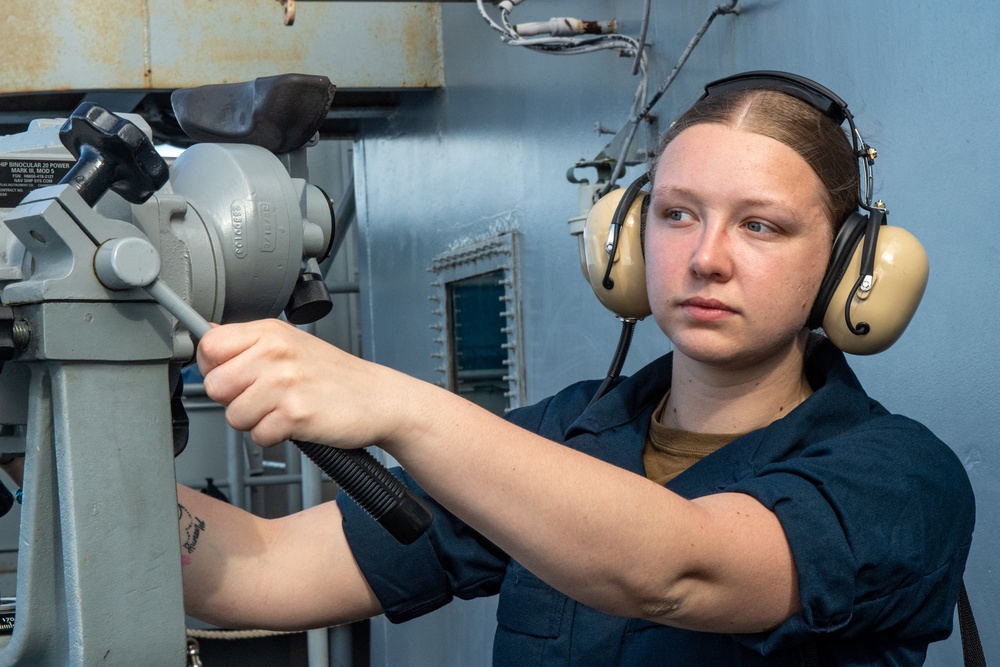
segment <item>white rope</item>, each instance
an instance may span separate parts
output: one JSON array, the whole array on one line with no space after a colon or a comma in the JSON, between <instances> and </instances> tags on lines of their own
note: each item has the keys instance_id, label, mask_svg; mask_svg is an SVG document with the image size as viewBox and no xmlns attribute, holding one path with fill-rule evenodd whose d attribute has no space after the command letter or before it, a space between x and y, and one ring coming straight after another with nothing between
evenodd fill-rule
<instances>
[{"instance_id":1,"label":"white rope","mask_svg":"<svg viewBox=\"0 0 1000 667\"><path fill-rule=\"evenodd\" d=\"M306 631L284 631L252 630L232 630L190 629L187 629L187 636L197 639L203 639L238 640L269 637L293 634L301 634Z\"/></svg>"}]
</instances>

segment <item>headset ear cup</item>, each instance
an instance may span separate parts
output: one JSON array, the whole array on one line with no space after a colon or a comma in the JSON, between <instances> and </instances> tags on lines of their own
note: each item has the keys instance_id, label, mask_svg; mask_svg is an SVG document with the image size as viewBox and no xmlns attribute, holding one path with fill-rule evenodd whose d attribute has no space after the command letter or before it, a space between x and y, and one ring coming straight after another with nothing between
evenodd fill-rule
<instances>
[{"instance_id":1,"label":"headset ear cup","mask_svg":"<svg viewBox=\"0 0 1000 667\"><path fill-rule=\"evenodd\" d=\"M588 278L596 296L605 307L620 317L634 319L641 319L651 314L646 286L642 236L644 204L647 195L641 191L630 201L624 200L626 189L617 189L604 196L592 207L586 222L584 232L584 244ZM610 259L606 247L610 229L619 207L628 207L618 215L622 220L622 226L610 276L613 284L609 289L603 283Z\"/></svg>"},{"instance_id":2,"label":"headset ear cup","mask_svg":"<svg viewBox=\"0 0 1000 667\"><path fill-rule=\"evenodd\" d=\"M867 225L868 217L856 211L850 215L841 226L833 242L830 259L807 323L809 329L817 329L823 326L823 321L834 293L842 281L849 264L862 240Z\"/></svg>"},{"instance_id":3,"label":"headset ear cup","mask_svg":"<svg viewBox=\"0 0 1000 667\"><path fill-rule=\"evenodd\" d=\"M858 355L874 354L885 350L898 340L914 315L925 290L929 273L929 262L925 249L911 233L900 227L885 225L880 228L876 248L872 288L868 293L854 292L854 284L860 272L862 245L859 241L843 274L848 278L839 280L825 310L822 325L827 337L843 352ZM845 313L849 305L852 323L867 322L870 328L867 334L857 335L848 328Z\"/></svg>"}]
</instances>

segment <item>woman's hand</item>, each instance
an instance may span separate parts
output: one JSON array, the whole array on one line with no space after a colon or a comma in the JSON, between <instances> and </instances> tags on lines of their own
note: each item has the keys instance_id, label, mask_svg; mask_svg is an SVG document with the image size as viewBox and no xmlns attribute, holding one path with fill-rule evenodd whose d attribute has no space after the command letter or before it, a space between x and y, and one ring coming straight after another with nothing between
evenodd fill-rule
<instances>
[{"instance_id":1,"label":"woman's hand","mask_svg":"<svg viewBox=\"0 0 1000 667\"><path fill-rule=\"evenodd\" d=\"M235 430L248 431L255 443L268 447L288 439L309 441L345 448L378 445L394 435L401 424L406 401L396 399L411 391L419 391L421 383L400 373L363 360L337 348L280 320L269 320L215 327L202 338L198 351L198 364L204 376L205 390L211 398L226 406L226 419Z\"/></svg>"}]
</instances>

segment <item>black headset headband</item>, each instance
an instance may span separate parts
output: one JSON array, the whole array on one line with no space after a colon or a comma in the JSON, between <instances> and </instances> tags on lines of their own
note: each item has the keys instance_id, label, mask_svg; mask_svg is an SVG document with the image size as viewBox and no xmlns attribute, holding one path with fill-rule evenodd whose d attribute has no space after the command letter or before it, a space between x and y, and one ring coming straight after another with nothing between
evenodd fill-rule
<instances>
[{"instance_id":1,"label":"black headset headband","mask_svg":"<svg viewBox=\"0 0 1000 667\"><path fill-rule=\"evenodd\" d=\"M792 96L808 104L839 124L847 120L853 130L853 119L844 101L829 89L816 82L804 77L790 73L775 71L752 71L722 78L707 84L702 99L726 91L753 89L775 90Z\"/></svg>"}]
</instances>

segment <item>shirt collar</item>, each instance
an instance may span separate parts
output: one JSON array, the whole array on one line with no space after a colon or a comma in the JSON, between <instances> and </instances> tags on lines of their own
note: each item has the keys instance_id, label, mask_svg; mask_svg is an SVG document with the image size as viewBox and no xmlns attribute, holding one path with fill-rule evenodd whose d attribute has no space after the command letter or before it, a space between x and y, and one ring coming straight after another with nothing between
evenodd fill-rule
<instances>
[{"instance_id":1,"label":"shirt collar","mask_svg":"<svg viewBox=\"0 0 1000 667\"><path fill-rule=\"evenodd\" d=\"M813 394L787 416L774 424L784 423L786 427L809 431L810 439L836 434L830 429L843 430L846 424L854 424L870 415L871 403L840 350L823 336L814 335L807 348L805 370L807 378L814 390ZM672 364L672 352L648 364L633 375L623 379L595 403L587 407L566 431L565 438L570 438L582 433L598 433L615 428L641 417L648 418L648 415L671 386Z\"/></svg>"}]
</instances>

